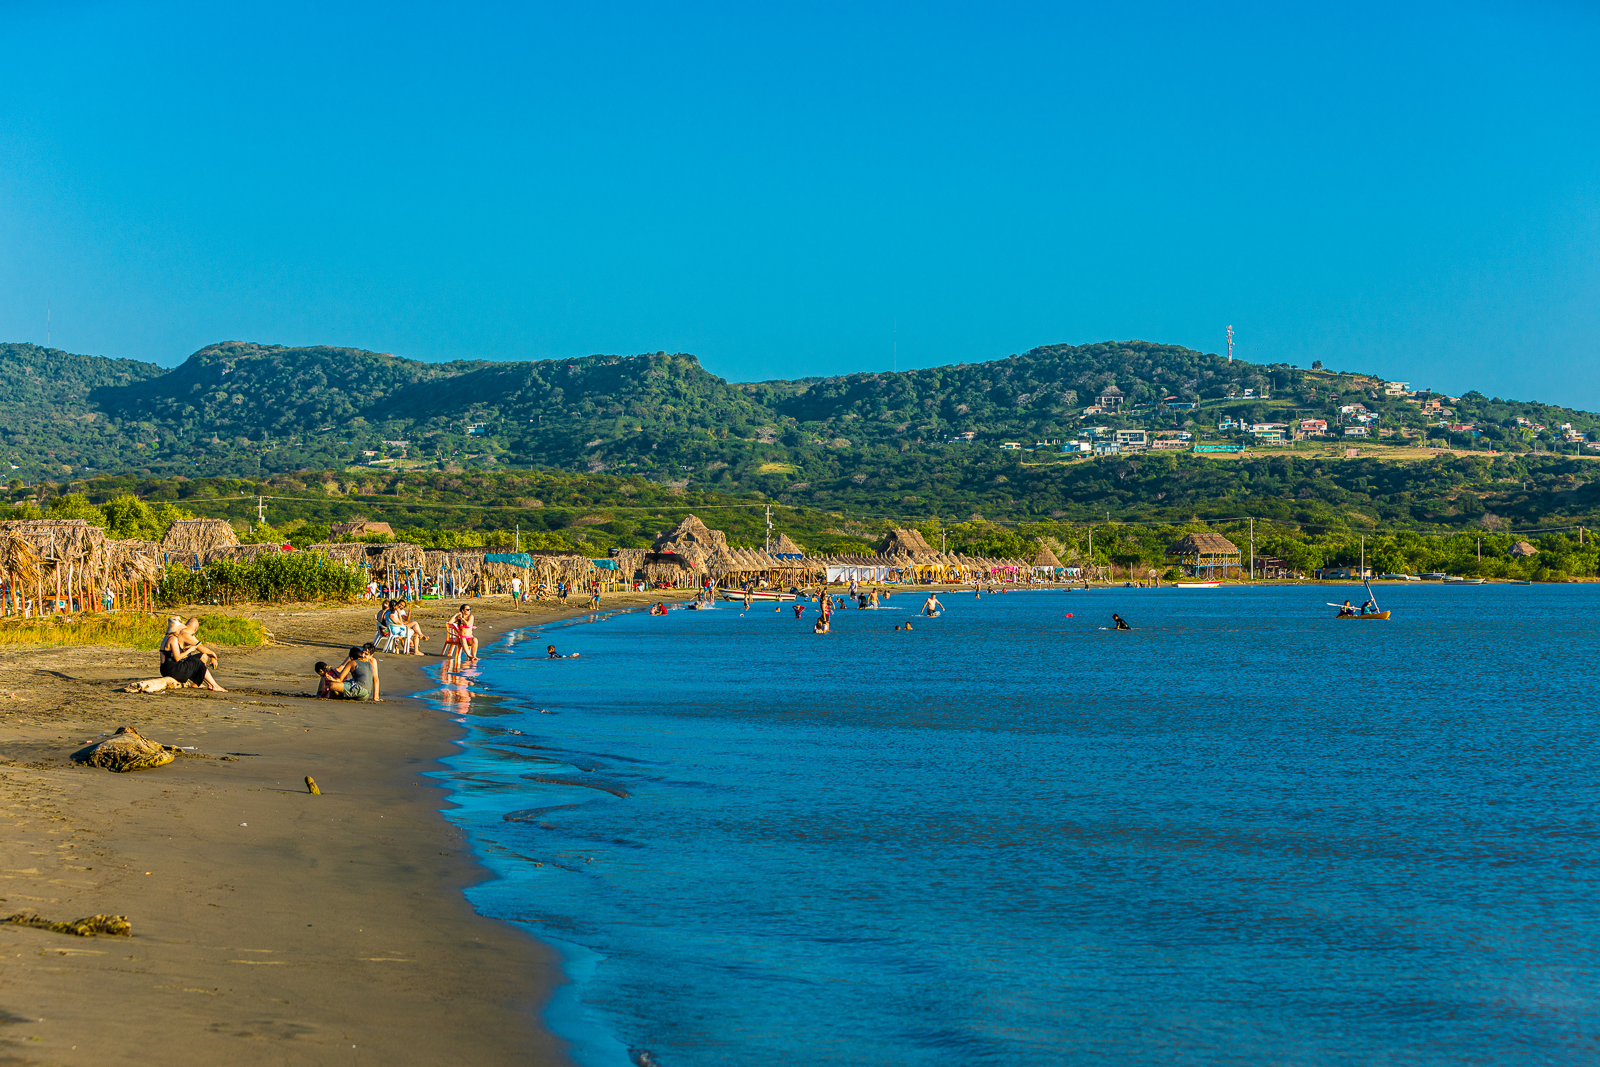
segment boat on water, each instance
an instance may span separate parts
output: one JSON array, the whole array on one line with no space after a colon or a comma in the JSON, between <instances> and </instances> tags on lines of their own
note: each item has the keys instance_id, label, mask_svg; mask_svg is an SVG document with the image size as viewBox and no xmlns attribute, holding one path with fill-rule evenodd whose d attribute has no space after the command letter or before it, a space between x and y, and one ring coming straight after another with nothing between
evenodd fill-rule
<instances>
[{"instance_id":1,"label":"boat on water","mask_svg":"<svg viewBox=\"0 0 1600 1067\"><path fill-rule=\"evenodd\" d=\"M1459 576L1447 576L1443 578L1443 582L1450 584L1459 584L1480 585L1487 584L1487 579L1479 578L1471 578Z\"/></svg>"},{"instance_id":2,"label":"boat on water","mask_svg":"<svg viewBox=\"0 0 1600 1067\"><path fill-rule=\"evenodd\" d=\"M1220 588L1221 582L1180 582L1171 583L1177 588L1198 589L1205 589Z\"/></svg>"},{"instance_id":3,"label":"boat on water","mask_svg":"<svg viewBox=\"0 0 1600 1067\"><path fill-rule=\"evenodd\" d=\"M753 591L748 594L752 601L783 602L792 601L796 599L794 594L770 590ZM745 591L733 589L719 588L719 592L724 600L743 602L746 596Z\"/></svg>"},{"instance_id":4,"label":"boat on water","mask_svg":"<svg viewBox=\"0 0 1600 1067\"><path fill-rule=\"evenodd\" d=\"M1389 620L1391 613L1387 610L1376 612L1370 612L1366 614L1360 614L1338 615L1334 617L1343 620L1358 620L1362 619L1375 620Z\"/></svg>"}]
</instances>

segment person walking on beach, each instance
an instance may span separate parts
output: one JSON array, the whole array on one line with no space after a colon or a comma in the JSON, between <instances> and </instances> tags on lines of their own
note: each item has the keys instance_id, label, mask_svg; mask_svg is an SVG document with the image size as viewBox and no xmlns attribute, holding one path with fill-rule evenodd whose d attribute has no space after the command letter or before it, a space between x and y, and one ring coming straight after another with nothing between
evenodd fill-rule
<instances>
[{"instance_id":1,"label":"person walking on beach","mask_svg":"<svg viewBox=\"0 0 1600 1067\"><path fill-rule=\"evenodd\" d=\"M511 590L514 603L520 603L522 599L523 585L520 577L513 577L511 581Z\"/></svg>"},{"instance_id":2,"label":"person walking on beach","mask_svg":"<svg viewBox=\"0 0 1600 1067\"><path fill-rule=\"evenodd\" d=\"M600 587L598 580L591 583L590 594L588 608L591 612L598 611L600 607L601 598Z\"/></svg>"}]
</instances>

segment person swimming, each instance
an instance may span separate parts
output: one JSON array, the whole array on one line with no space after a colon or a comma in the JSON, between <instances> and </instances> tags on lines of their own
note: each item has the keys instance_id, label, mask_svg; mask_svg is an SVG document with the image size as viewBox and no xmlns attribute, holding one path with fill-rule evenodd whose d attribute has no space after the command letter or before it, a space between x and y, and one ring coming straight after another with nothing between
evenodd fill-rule
<instances>
[{"instance_id":1,"label":"person swimming","mask_svg":"<svg viewBox=\"0 0 1600 1067\"><path fill-rule=\"evenodd\" d=\"M1112 617L1116 630L1130 630L1131 628L1126 621L1121 618L1120 615L1114 613Z\"/></svg>"}]
</instances>

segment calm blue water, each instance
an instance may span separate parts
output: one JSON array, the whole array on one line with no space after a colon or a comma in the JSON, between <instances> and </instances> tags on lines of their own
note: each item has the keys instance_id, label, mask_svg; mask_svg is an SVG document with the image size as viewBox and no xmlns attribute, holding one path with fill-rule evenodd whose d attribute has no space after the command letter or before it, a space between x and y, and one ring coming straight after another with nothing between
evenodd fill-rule
<instances>
[{"instance_id":1,"label":"calm blue water","mask_svg":"<svg viewBox=\"0 0 1600 1067\"><path fill-rule=\"evenodd\" d=\"M663 1067L771 1062L847 1064L1594 1064L1600 1054L1600 926L1597 922L1597 742L1590 667L1599 648L1600 587L1415 587L1379 591L1393 622L1333 622L1328 588L1060 592L942 597L950 611L898 633L922 598L896 595L893 611L841 613L833 635L817 637L786 608L618 615L511 637L496 647L473 685L431 694L472 728L450 774L463 825L498 878L471 893L480 911L521 923L563 949L578 980L549 1012L584 1064L626 1065L630 1049L647 1049ZM1105 631L1114 610L1138 629ZM548 642L580 660L543 659Z\"/></svg>"}]
</instances>

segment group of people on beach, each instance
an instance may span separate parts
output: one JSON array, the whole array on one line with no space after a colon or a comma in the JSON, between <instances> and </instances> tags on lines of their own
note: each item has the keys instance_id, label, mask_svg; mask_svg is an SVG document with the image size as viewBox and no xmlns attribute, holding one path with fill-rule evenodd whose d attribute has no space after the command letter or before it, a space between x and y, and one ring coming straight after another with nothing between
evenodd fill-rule
<instances>
[{"instance_id":1,"label":"group of people on beach","mask_svg":"<svg viewBox=\"0 0 1600 1067\"><path fill-rule=\"evenodd\" d=\"M319 679L318 697L375 702L381 700L377 655L380 641L388 641L394 654L421 655L420 643L428 639L410 613L409 606L399 601L388 601L376 616L377 630L375 641L351 647L345 661L337 667L321 661L315 664L314 671ZM446 636L441 652L446 672L459 672L465 664L475 663L478 656L478 641L471 606L464 603L446 624Z\"/></svg>"}]
</instances>

